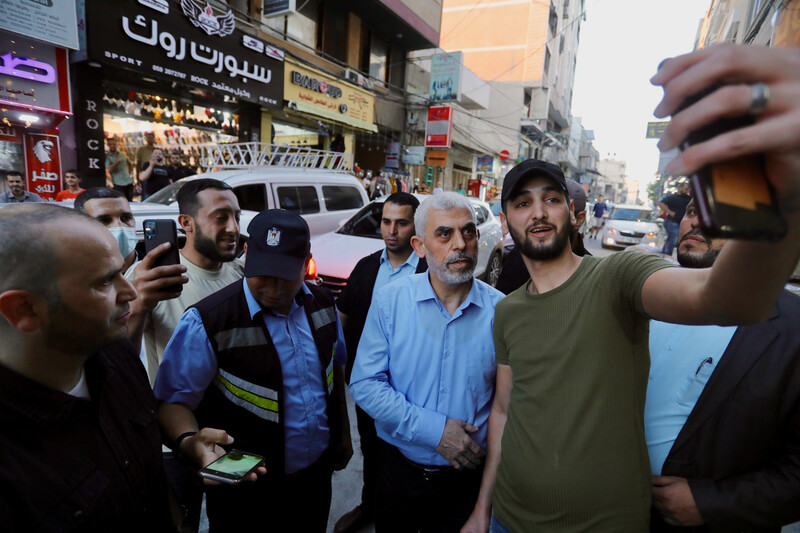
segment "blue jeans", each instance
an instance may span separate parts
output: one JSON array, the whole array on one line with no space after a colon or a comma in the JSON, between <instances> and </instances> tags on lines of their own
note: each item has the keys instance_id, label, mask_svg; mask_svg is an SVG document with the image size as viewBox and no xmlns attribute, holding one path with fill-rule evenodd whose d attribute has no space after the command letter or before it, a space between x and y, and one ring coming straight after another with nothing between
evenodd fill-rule
<instances>
[{"instance_id":1,"label":"blue jeans","mask_svg":"<svg viewBox=\"0 0 800 533\"><path fill-rule=\"evenodd\" d=\"M498 521L496 517L493 512L490 525L489 533L510 533L512 532L503 525L503 524Z\"/></svg>"},{"instance_id":2,"label":"blue jeans","mask_svg":"<svg viewBox=\"0 0 800 533\"><path fill-rule=\"evenodd\" d=\"M667 235L662 249L662 253L667 256L672 256L674 248L676 244L679 232L680 224L670 220L664 220L663 225Z\"/></svg>"}]
</instances>

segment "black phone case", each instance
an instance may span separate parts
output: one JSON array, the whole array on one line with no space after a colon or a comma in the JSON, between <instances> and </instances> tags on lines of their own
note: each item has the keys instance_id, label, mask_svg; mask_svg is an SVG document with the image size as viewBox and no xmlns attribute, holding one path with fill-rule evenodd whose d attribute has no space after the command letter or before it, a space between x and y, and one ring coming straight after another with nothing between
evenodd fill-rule
<instances>
[{"instance_id":1,"label":"black phone case","mask_svg":"<svg viewBox=\"0 0 800 533\"><path fill-rule=\"evenodd\" d=\"M147 232L144 233L145 252L148 253L160 245L165 242L171 243L171 247L157 259L153 266L156 267L170 265L180 264L176 223L172 220L156 220L148 219L143 222L143 229L149 223L155 223L156 231L156 236L148 236ZM182 284L178 284L161 289L166 292L182 292Z\"/></svg>"}]
</instances>

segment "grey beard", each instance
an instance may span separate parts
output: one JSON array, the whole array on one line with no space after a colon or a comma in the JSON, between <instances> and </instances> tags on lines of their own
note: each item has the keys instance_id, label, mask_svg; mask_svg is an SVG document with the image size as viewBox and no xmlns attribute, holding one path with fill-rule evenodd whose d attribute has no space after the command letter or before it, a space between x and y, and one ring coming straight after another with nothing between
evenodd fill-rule
<instances>
[{"instance_id":1,"label":"grey beard","mask_svg":"<svg viewBox=\"0 0 800 533\"><path fill-rule=\"evenodd\" d=\"M440 262L430 253L425 254L429 268L438 279L444 283L450 285L459 285L470 281L473 277L476 262L474 257L468 254L462 252L447 258L444 262ZM466 258L471 261L471 266L457 273L453 273L447 269L446 262Z\"/></svg>"}]
</instances>

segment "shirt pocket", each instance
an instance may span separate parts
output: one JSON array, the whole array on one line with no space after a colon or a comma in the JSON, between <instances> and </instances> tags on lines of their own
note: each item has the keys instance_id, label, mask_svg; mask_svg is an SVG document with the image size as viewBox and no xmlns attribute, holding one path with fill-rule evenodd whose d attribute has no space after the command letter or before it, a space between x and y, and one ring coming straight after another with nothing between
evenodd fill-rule
<instances>
[{"instance_id":1,"label":"shirt pocket","mask_svg":"<svg viewBox=\"0 0 800 533\"><path fill-rule=\"evenodd\" d=\"M494 388L496 376L496 359L494 349L480 348L468 349L469 358L467 382L470 389L475 395L480 396L486 395L491 396Z\"/></svg>"},{"instance_id":2,"label":"shirt pocket","mask_svg":"<svg viewBox=\"0 0 800 533\"><path fill-rule=\"evenodd\" d=\"M692 369L689 374L685 376L682 382L673 395L672 400L682 414L688 415L693 409L703 391L717 364L710 358L699 358L691 367Z\"/></svg>"}]
</instances>

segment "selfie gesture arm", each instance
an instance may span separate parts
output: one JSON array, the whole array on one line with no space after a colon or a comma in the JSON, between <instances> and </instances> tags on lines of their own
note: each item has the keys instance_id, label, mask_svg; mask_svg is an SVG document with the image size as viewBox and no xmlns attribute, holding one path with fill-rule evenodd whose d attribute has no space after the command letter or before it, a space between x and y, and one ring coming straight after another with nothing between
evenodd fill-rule
<instances>
[{"instance_id":1,"label":"selfie gesture arm","mask_svg":"<svg viewBox=\"0 0 800 533\"><path fill-rule=\"evenodd\" d=\"M651 318L678 323L731 325L756 322L766 317L800 258L800 49L751 46L717 45L665 61L651 82L664 88L664 97L654 114L659 117L674 116L659 144L661 151L680 145L689 133L720 118L752 114L755 121L752 125L732 130L691 146L668 165L667 170L671 175L687 175L710 163L753 154L764 154L766 176L775 191L779 207L788 227L788 234L778 243L735 240L726 245L712 269L664 269L649 277L641 291L645 310ZM715 85L725 85L678 113L681 103L689 97ZM767 85L769 96L762 110L754 101L754 83Z\"/></svg>"}]
</instances>

